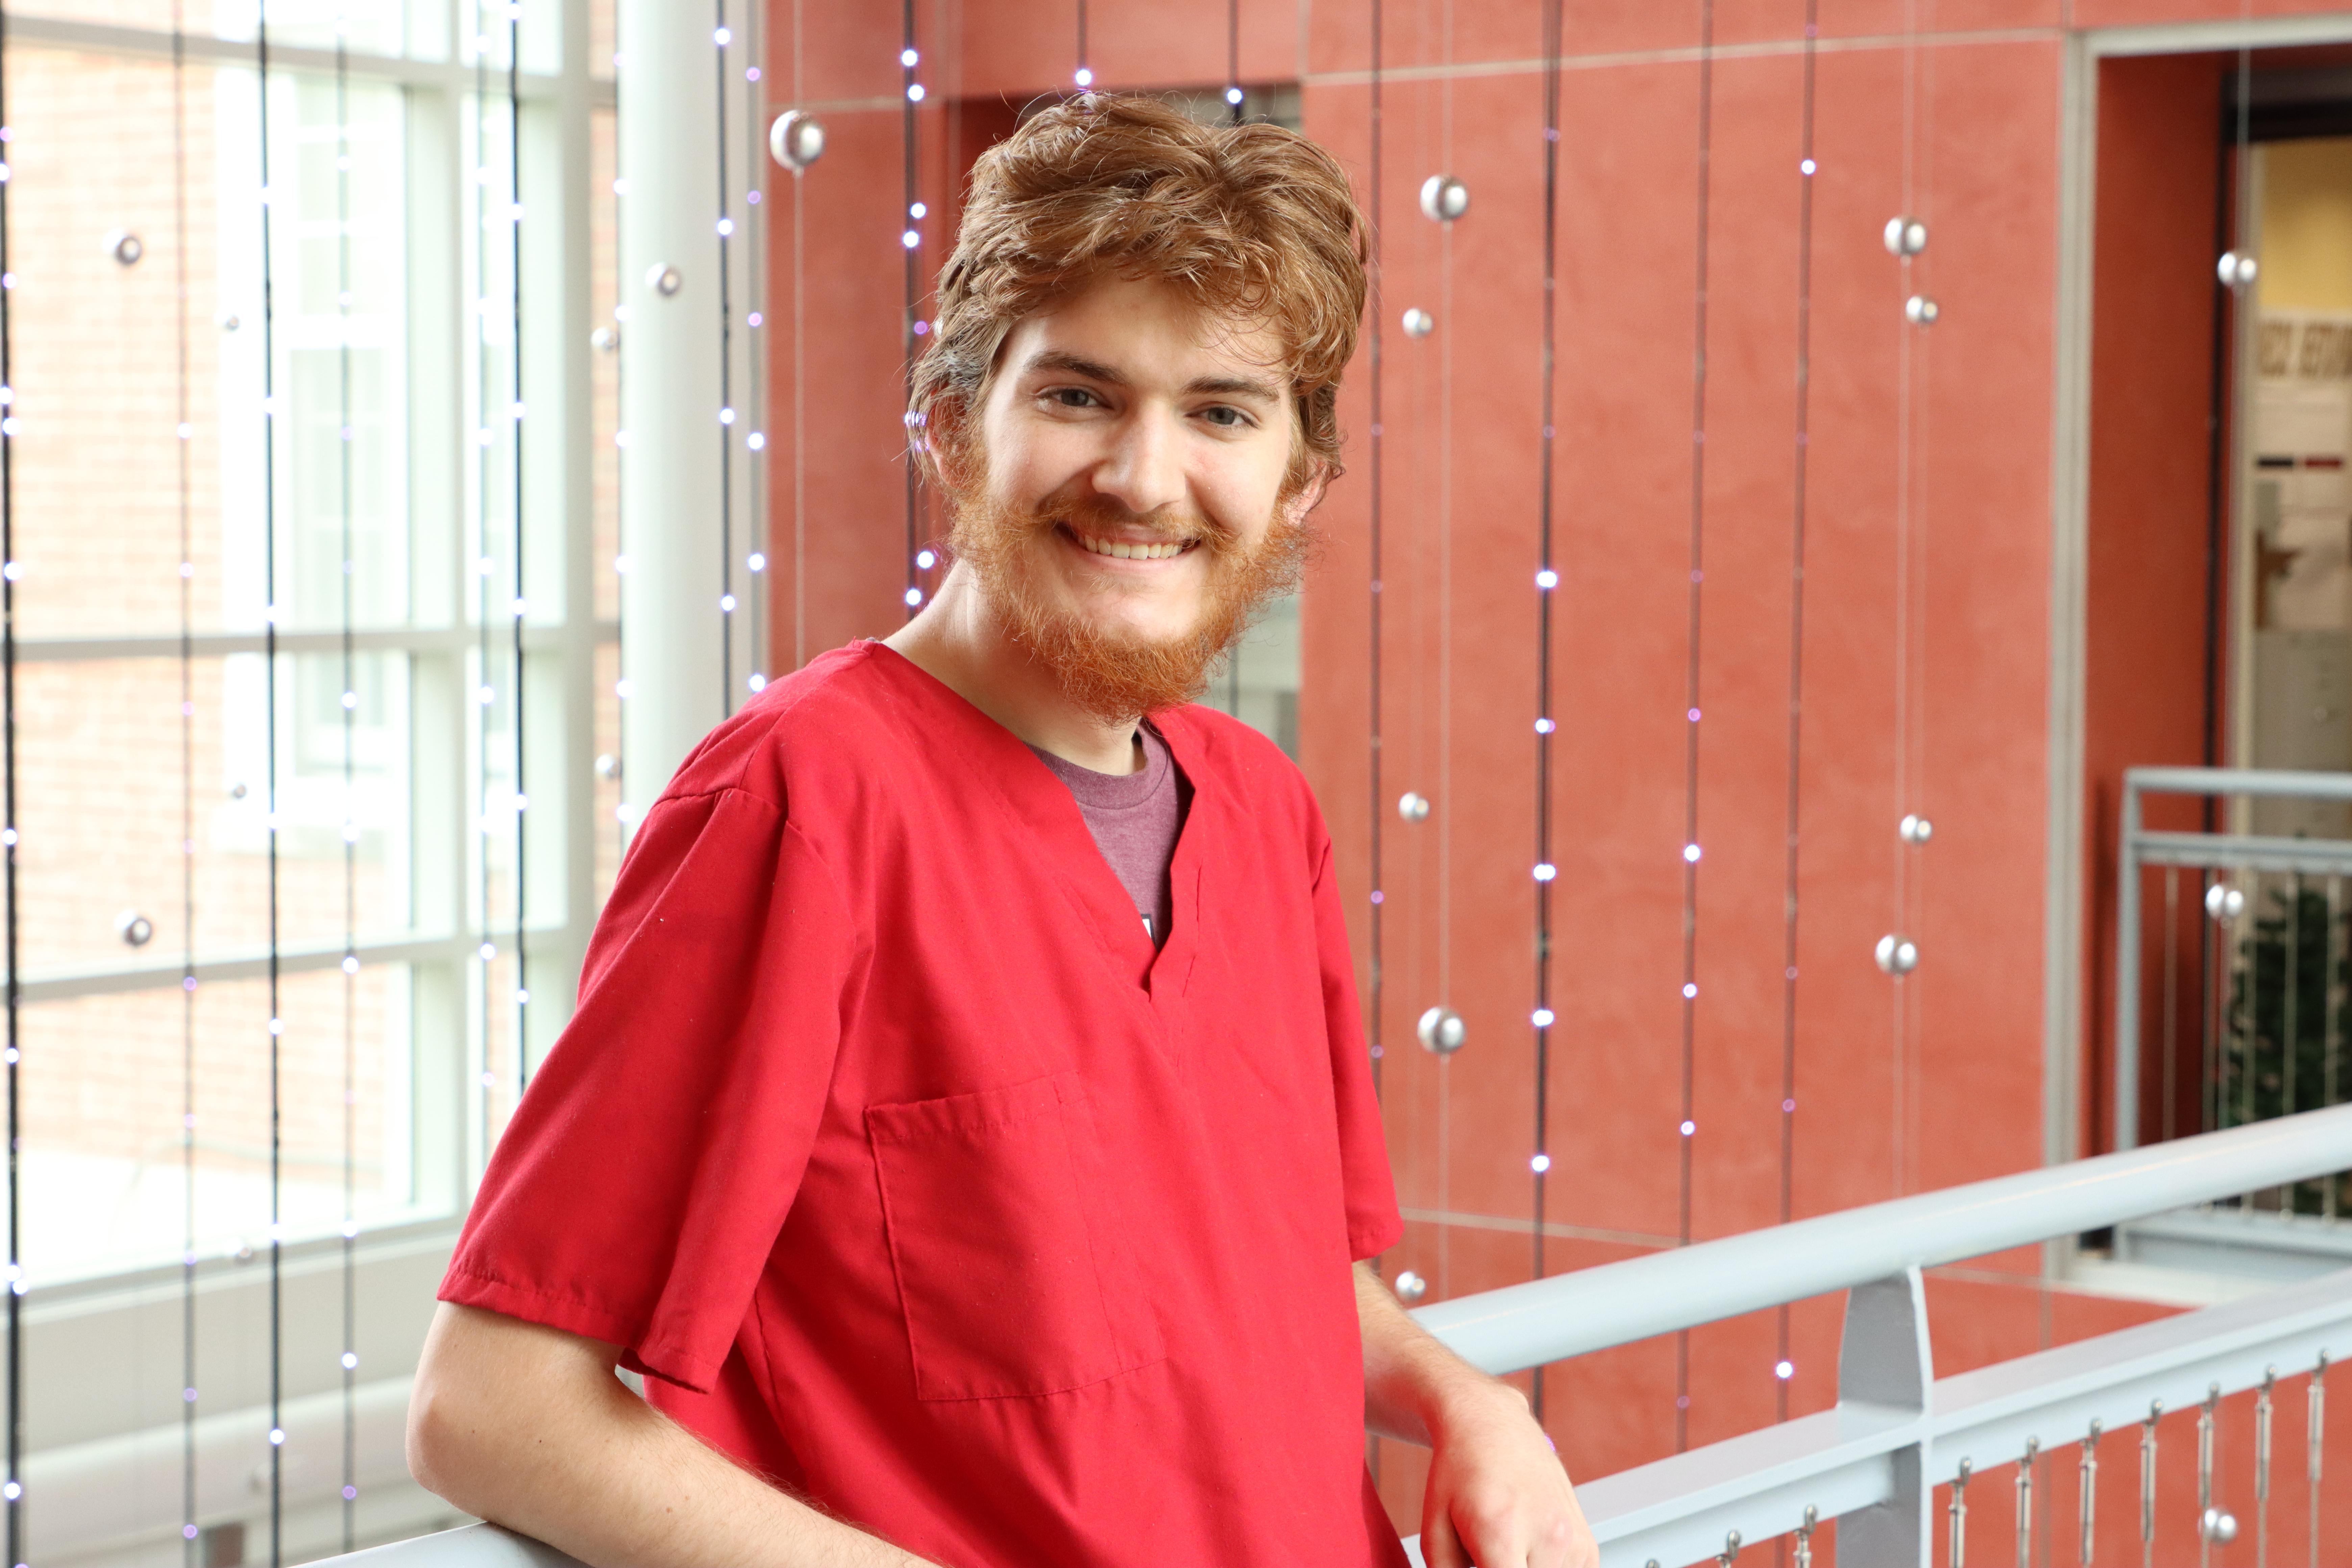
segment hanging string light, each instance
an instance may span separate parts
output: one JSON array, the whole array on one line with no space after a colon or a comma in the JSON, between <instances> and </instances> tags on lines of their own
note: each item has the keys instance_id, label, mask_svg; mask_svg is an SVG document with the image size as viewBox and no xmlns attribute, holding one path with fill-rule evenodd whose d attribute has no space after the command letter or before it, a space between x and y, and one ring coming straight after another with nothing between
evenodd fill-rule
<instances>
[{"instance_id":1,"label":"hanging string light","mask_svg":"<svg viewBox=\"0 0 2352 1568\"><path fill-rule=\"evenodd\" d=\"M1076 0L1076 62L1073 79L1077 89L1082 91L1093 86L1094 75L1089 65L1087 0Z\"/></svg>"},{"instance_id":2,"label":"hanging string light","mask_svg":"<svg viewBox=\"0 0 2352 1568\"><path fill-rule=\"evenodd\" d=\"M1367 976L1369 1047L1375 1095L1382 1089L1384 1047L1383 983L1384 821L1382 668L1383 479L1383 270L1382 255L1383 107L1382 91L1383 2L1370 0L1368 284L1369 315L1368 612L1368 878L1370 888Z\"/></svg>"},{"instance_id":3,"label":"hanging string light","mask_svg":"<svg viewBox=\"0 0 2352 1568\"><path fill-rule=\"evenodd\" d=\"M13 419L0 418L0 849L5 852L6 1078L8 1235L6 1476L0 1487L8 1563L21 1565L25 1559L23 1476L24 1445L23 1311L26 1283L22 1246L21 1090L22 1003L18 858L16 587ZM12 409L14 401L9 205L10 181L0 179L0 391ZM13 155L5 92L8 64L5 7L0 5L0 154Z\"/></svg>"},{"instance_id":4,"label":"hanging string light","mask_svg":"<svg viewBox=\"0 0 2352 1568\"><path fill-rule=\"evenodd\" d=\"M341 1517L342 1550L348 1554L355 1546L357 1431L355 1397L357 1279L355 1268L357 977L360 965L356 952L357 892L356 750L357 679L354 636L353 443L351 334L352 294L351 200L352 142L349 109L348 16L339 9L336 22L334 78L338 300L338 466L341 558L340 603L343 811L344 937L341 964L343 1022L342 1100L341 1348L338 1358L341 1394Z\"/></svg>"},{"instance_id":5,"label":"hanging string light","mask_svg":"<svg viewBox=\"0 0 2352 1568\"><path fill-rule=\"evenodd\" d=\"M1814 183L1817 174L1814 148L1818 0L1807 0L1803 40L1799 179L1797 317L1790 574L1785 843L1782 1046L1778 1220L1785 1226L1793 1218L1793 1139L1796 1107L1796 1060L1804 589L1809 459L1811 283ZM1790 1384L1794 1374L1790 1308L1785 1303L1776 1310L1775 1402L1777 1421L1789 1418Z\"/></svg>"},{"instance_id":6,"label":"hanging string light","mask_svg":"<svg viewBox=\"0 0 2352 1568\"><path fill-rule=\"evenodd\" d=\"M1699 833L1699 776L1703 610L1708 321L1709 211L1711 175L1713 0L1701 0L1698 90L1691 484L1687 594L1685 834L1681 857L1683 901L1677 1244L1688 1245L1692 1239L1695 1120L1695 1051L1697 987L1696 970L1698 879L1702 852ZM1688 1331L1676 1334L1675 1430L1676 1452L1686 1449L1691 1396Z\"/></svg>"},{"instance_id":7,"label":"hanging string light","mask_svg":"<svg viewBox=\"0 0 2352 1568\"><path fill-rule=\"evenodd\" d=\"M926 92L917 75L920 58L916 45L914 0L902 0L902 218L905 224L901 237L903 253L902 356L905 365L902 406L912 406L915 352L918 345L920 229L917 226L927 214L918 199L917 109ZM908 437L903 456L906 580L903 596L906 618L911 619L926 599L919 576L926 564L921 559L919 510L919 451L927 433L914 425L922 416L908 413ZM1081 56L1083 60L1084 5L1080 3ZM1082 66L1078 75L1082 86L1091 78Z\"/></svg>"},{"instance_id":8,"label":"hanging string light","mask_svg":"<svg viewBox=\"0 0 2352 1568\"><path fill-rule=\"evenodd\" d=\"M625 584L618 580L625 574L626 555L618 552L619 542L625 540L625 488L622 482L628 454L624 432L615 426L613 498L616 554L604 565L614 573L615 619L614 749L609 755L615 796L613 826L615 866L625 854L630 828L630 809L623 758L626 755L627 702L626 661L626 626ZM614 174L611 188L614 198L614 261L609 342L614 354L614 401L616 422L624 407L627 370L626 289L619 261L622 209L628 196L624 158L626 142L620 131L625 110L616 92L613 131ZM621 51L611 56L616 82L624 68Z\"/></svg>"},{"instance_id":9,"label":"hanging string light","mask_svg":"<svg viewBox=\"0 0 2352 1568\"><path fill-rule=\"evenodd\" d=\"M806 574L805 306L806 300L804 172L809 159L794 154L784 162L793 173L793 668L798 668L807 661ZM805 102L804 59L802 0L793 0L793 102ZM822 152L821 129L814 153Z\"/></svg>"},{"instance_id":10,"label":"hanging string light","mask_svg":"<svg viewBox=\"0 0 2352 1568\"><path fill-rule=\"evenodd\" d=\"M515 1091L519 1100L530 1077L528 1022L530 999L526 935L528 924L526 729L527 707L525 625L528 608L526 581L524 336L522 227L524 215L520 144L521 99L520 75L520 0L507 0L508 225L510 294L509 374L511 591L509 611L510 759L513 836L513 1012Z\"/></svg>"},{"instance_id":11,"label":"hanging string light","mask_svg":"<svg viewBox=\"0 0 2352 1568\"><path fill-rule=\"evenodd\" d=\"M494 502L496 432L491 421L493 385L490 255L489 66L488 0L474 0L474 207L476 438L476 655L475 723L477 748L476 842L479 850L478 908L481 1053L476 1089L483 1160L486 1163L493 1136L493 1043L496 1019L492 792L496 688L493 683L492 596L497 562L492 552L491 515Z\"/></svg>"},{"instance_id":12,"label":"hanging string light","mask_svg":"<svg viewBox=\"0 0 2352 1568\"><path fill-rule=\"evenodd\" d=\"M1237 125L1243 121L1245 94L1239 80L1239 0L1228 0L1228 60L1227 83L1223 96L1228 110L1229 123ZM1377 333L1378 311L1376 308L1372 317Z\"/></svg>"},{"instance_id":13,"label":"hanging string light","mask_svg":"<svg viewBox=\"0 0 2352 1568\"><path fill-rule=\"evenodd\" d=\"M766 374L767 226L763 189L755 182L747 187L744 232L748 304L745 319L750 356L747 393L746 481L750 505L746 523L748 552L744 559L751 637L747 689L753 693L764 689L772 658L768 567L767 379ZM761 170L761 153L765 120L761 59L764 6L756 4L747 6L743 25L746 92L744 168L747 181Z\"/></svg>"},{"instance_id":14,"label":"hanging string light","mask_svg":"<svg viewBox=\"0 0 2352 1568\"><path fill-rule=\"evenodd\" d=\"M267 834L269 1240L268 1315L269 1335L269 1498L271 1568L283 1565L283 1299L282 1053L280 922L280 805L278 789L278 632L280 620L277 574L275 332L269 93L271 83L268 0L257 0L257 57L262 301L262 464L264 613L264 658Z\"/></svg>"},{"instance_id":15,"label":"hanging string light","mask_svg":"<svg viewBox=\"0 0 2352 1568\"><path fill-rule=\"evenodd\" d=\"M24 1045L24 975L21 972L21 922L16 915L16 420L0 417L0 851L7 851L7 1479L0 1485L0 1504L7 1517L7 1562L24 1564L24 1103L21 1099ZM9 183L0 178L0 388L11 410L17 405L12 315L17 279L9 264ZM0 4L0 152L14 156L12 128L7 121L7 16Z\"/></svg>"},{"instance_id":16,"label":"hanging string light","mask_svg":"<svg viewBox=\"0 0 2352 1568\"><path fill-rule=\"evenodd\" d=\"M732 241L735 231L730 181L730 137L728 106L730 89L730 49L734 37L728 23L726 0L714 0L715 100L718 199L717 234L719 292L719 323L720 406L718 412L720 489L720 631L721 713L731 714L736 707L733 674L734 587L733 499L734 461L733 305Z\"/></svg>"},{"instance_id":17,"label":"hanging string light","mask_svg":"<svg viewBox=\"0 0 2352 1568\"><path fill-rule=\"evenodd\" d=\"M183 4L173 0L172 40L174 299L175 302L179 656L181 738L182 1023L182 1110L183 1248L180 1275L182 1528L184 1568L199 1568L196 1483L196 1264L195 1053L194 742L191 422L186 128L186 40Z\"/></svg>"},{"instance_id":18,"label":"hanging string light","mask_svg":"<svg viewBox=\"0 0 2352 1568\"><path fill-rule=\"evenodd\" d=\"M1542 84L1544 198L1540 352L1540 404L1538 531L1535 763L1535 858L1538 868L1552 866L1552 655L1554 594L1559 579L1554 558L1553 483L1556 381L1556 280L1561 60L1564 22L1562 0L1546 0L1542 16L1544 58ZM1540 1279L1547 1272L1545 1237L1549 1157L1548 1132L1550 1041L1554 1015L1550 1005L1553 878L1538 875L1534 883L1535 952L1532 1023L1534 1083L1531 1217L1532 1275ZM1539 1367L1534 1376L1530 1404L1537 1421L1543 1420L1544 1373Z\"/></svg>"}]
</instances>

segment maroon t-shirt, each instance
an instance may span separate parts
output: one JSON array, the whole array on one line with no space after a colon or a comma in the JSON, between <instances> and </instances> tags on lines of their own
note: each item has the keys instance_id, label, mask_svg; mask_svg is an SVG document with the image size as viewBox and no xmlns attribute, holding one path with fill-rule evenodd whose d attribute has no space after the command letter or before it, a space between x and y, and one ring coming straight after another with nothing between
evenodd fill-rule
<instances>
[{"instance_id":1,"label":"maroon t-shirt","mask_svg":"<svg viewBox=\"0 0 2352 1568\"><path fill-rule=\"evenodd\" d=\"M1156 946L1165 942L1172 913L1170 866L1190 802L1191 786L1158 733L1147 722L1137 731L1145 752L1145 767L1131 774L1099 773L1033 746L1031 750L1070 788L1093 838L1134 903Z\"/></svg>"}]
</instances>

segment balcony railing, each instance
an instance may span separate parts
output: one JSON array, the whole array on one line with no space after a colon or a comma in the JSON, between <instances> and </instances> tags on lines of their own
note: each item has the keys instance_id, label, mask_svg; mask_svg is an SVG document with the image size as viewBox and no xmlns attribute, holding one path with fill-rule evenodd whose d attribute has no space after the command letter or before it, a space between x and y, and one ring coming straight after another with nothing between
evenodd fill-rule
<instances>
[{"instance_id":1,"label":"balcony railing","mask_svg":"<svg viewBox=\"0 0 2352 1568\"><path fill-rule=\"evenodd\" d=\"M2352 1105L2311 1111L1830 1215L1435 1304L1415 1316L1465 1358L1496 1373L1517 1371L1843 1289L1847 1293L1836 1407L1581 1484L1580 1494L1608 1568L1720 1563L1773 1537L1799 1537L1797 1564L1808 1559L1811 1530L1836 1520L1842 1561L1887 1568L1928 1568L1938 1531L1965 1545L1966 1511L1936 1507L1936 1487L2139 1424L2147 1434L2137 1486L2111 1481L2108 1506L2137 1510L2142 1540L2221 1540L2237 1530L2220 1500L2252 1495L2258 1509L2249 1526L2269 1540L2271 1442L2263 1439L2251 1489L2218 1475L2210 1417L2222 1395L2262 1389L2264 1433L2279 1380L2306 1376L2307 1441L2285 1444L2286 1461L2307 1466L2315 1544L2324 1461L2317 1415L2327 1358L2352 1353L2352 1269L1941 1379L1934 1377L1922 1269L2253 1191L2308 1181L2352 1163ZM536 1542L477 1525L336 1559L351 1568L564 1568L572 1561ZM2197 1470L2197 1517L2158 1520L2155 1468L2189 1463ZM2203 1411L2194 1458L2158 1452L2154 1411ZM2007 1546L1979 1544L1978 1562L2003 1560ZM2087 1495L2098 1498L2095 1468L2080 1470ZM2027 1538L2017 1561L2044 1561Z\"/></svg>"},{"instance_id":2,"label":"balcony railing","mask_svg":"<svg viewBox=\"0 0 2352 1568\"><path fill-rule=\"evenodd\" d=\"M2352 1051L2346 1037L2352 1007L2352 773L2146 766L2126 771L2118 841L2115 1011L2114 1143L2118 1149L2341 1103L2352 1096ZM2308 1182L2221 1196L2200 1208L2118 1233L2118 1260L2223 1268L2290 1279L2352 1264L2352 1227L2337 1224L2352 1197L2352 1173L2336 1170ZM2187 796L2224 807L2228 831L2168 831L2145 826L2149 795Z\"/></svg>"}]
</instances>

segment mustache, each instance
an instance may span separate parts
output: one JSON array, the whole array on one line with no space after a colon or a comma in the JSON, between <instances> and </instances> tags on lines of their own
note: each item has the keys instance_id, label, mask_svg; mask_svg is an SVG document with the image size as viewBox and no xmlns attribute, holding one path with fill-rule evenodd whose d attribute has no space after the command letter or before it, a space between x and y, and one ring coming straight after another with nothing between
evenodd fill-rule
<instances>
[{"instance_id":1,"label":"mustache","mask_svg":"<svg viewBox=\"0 0 2352 1568\"><path fill-rule=\"evenodd\" d=\"M1238 545L1237 531L1196 510L1183 510L1139 514L1102 497L1076 496L1041 502L1032 510L1031 521L1039 531L1067 525L1077 531L1107 535L1141 531L1150 535L1150 542L1181 544L1200 542L1222 552Z\"/></svg>"}]
</instances>

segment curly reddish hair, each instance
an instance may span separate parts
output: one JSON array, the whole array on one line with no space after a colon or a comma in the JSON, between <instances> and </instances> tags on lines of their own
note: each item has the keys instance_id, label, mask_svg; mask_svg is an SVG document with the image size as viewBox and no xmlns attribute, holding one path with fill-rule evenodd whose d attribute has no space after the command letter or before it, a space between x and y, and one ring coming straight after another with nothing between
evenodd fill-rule
<instances>
[{"instance_id":1,"label":"curly reddish hair","mask_svg":"<svg viewBox=\"0 0 2352 1568\"><path fill-rule=\"evenodd\" d=\"M1329 153L1300 133L1266 123L1204 127L1155 98L1087 93L1044 110L977 158L954 251L939 276L936 327L913 373L909 419L929 436L919 443L933 474L953 490L973 411L983 402L1003 343L1018 321L1106 274L1172 284L1215 316L1271 322L1283 342L1296 398L1298 441L1293 475L1339 473L1337 387L1354 349L1366 295L1364 224L1344 171ZM942 447L955 473L941 472Z\"/></svg>"}]
</instances>

